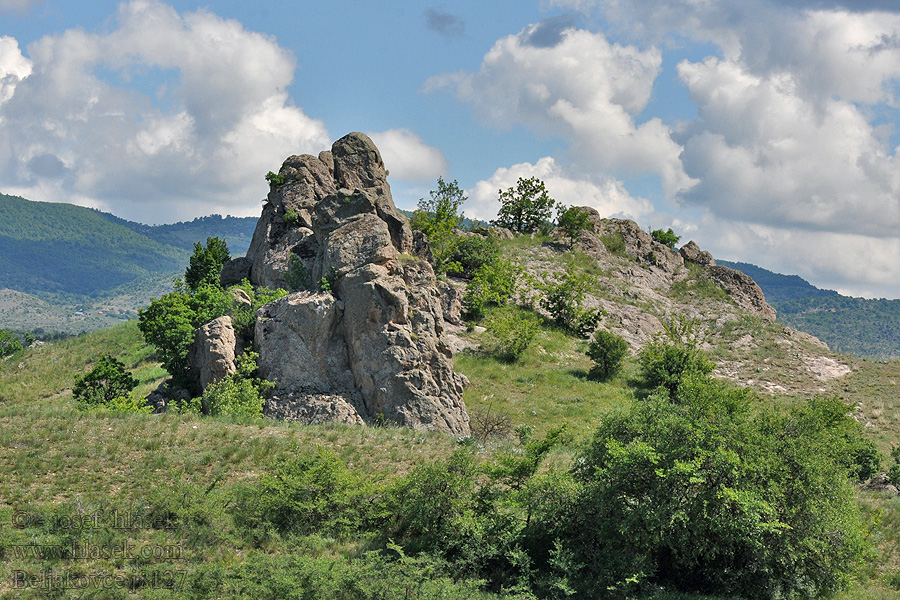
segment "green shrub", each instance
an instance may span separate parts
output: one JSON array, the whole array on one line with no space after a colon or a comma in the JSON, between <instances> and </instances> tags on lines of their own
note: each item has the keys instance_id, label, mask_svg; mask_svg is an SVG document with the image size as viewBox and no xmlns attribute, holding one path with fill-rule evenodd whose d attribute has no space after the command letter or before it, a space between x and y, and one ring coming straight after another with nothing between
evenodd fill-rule
<instances>
[{"instance_id":1,"label":"green shrub","mask_svg":"<svg viewBox=\"0 0 900 600\"><path fill-rule=\"evenodd\" d=\"M460 238L450 254L445 268L448 273L468 279L472 278L476 270L492 263L499 259L500 255L499 245L495 237L473 235Z\"/></svg>"},{"instance_id":2,"label":"green shrub","mask_svg":"<svg viewBox=\"0 0 900 600\"><path fill-rule=\"evenodd\" d=\"M202 403L209 415L219 415L243 418L261 417L265 395L275 384L255 377L257 366L258 353L252 352L247 352L236 358L236 372L216 383L209 385L202 395Z\"/></svg>"},{"instance_id":3,"label":"green shrub","mask_svg":"<svg viewBox=\"0 0 900 600\"><path fill-rule=\"evenodd\" d=\"M0 357L9 356L24 349L20 341L14 332L0 329Z\"/></svg>"},{"instance_id":4,"label":"green shrub","mask_svg":"<svg viewBox=\"0 0 900 600\"><path fill-rule=\"evenodd\" d=\"M164 367L172 376L177 386L190 387L191 376L187 358L190 345L193 341L195 329L220 316L227 314L233 305L233 300L227 292L218 287L202 285L194 295L176 291L155 299L145 308L138 311L139 321L138 326L146 342L156 347L157 355Z\"/></svg>"},{"instance_id":5,"label":"green shrub","mask_svg":"<svg viewBox=\"0 0 900 600\"><path fill-rule=\"evenodd\" d=\"M506 306L496 311L487 319L485 324L492 341L488 345L492 353L501 359L513 362L517 361L533 341L540 327L538 320L530 315L526 316L515 308Z\"/></svg>"},{"instance_id":6,"label":"green shrub","mask_svg":"<svg viewBox=\"0 0 900 600\"><path fill-rule=\"evenodd\" d=\"M301 258L295 254L291 253L288 270L284 275L284 280L290 290L295 292L309 289L309 274Z\"/></svg>"},{"instance_id":7,"label":"green shrub","mask_svg":"<svg viewBox=\"0 0 900 600\"><path fill-rule=\"evenodd\" d=\"M494 224L508 228L516 232L527 233L537 230L545 223L549 221L555 202L548 194L544 182L534 176L527 179L519 178L516 186L499 192L499 199L501 206Z\"/></svg>"},{"instance_id":8,"label":"green shrub","mask_svg":"<svg viewBox=\"0 0 900 600\"><path fill-rule=\"evenodd\" d=\"M464 295L463 302L463 307L469 318L477 319L482 317L487 307L491 305L503 306L513 297L521 270L517 265L505 260L497 260L476 269Z\"/></svg>"},{"instance_id":9,"label":"green shrub","mask_svg":"<svg viewBox=\"0 0 900 600\"><path fill-rule=\"evenodd\" d=\"M586 273L577 273L570 270L562 274L555 274L553 281L546 283L542 286L544 294L540 301L541 306L548 311L556 324L571 333L584 337L589 335L596 329L605 312L600 309L586 309L583 305L588 292L591 288L591 277Z\"/></svg>"},{"instance_id":10,"label":"green shrub","mask_svg":"<svg viewBox=\"0 0 900 600\"><path fill-rule=\"evenodd\" d=\"M611 332L602 329L596 331L587 351L587 355L591 358L594 364L591 370L591 375L601 380L606 380L618 373L624 359L628 353L628 345L624 338Z\"/></svg>"},{"instance_id":11,"label":"green shrub","mask_svg":"<svg viewBox=\"0 0 900 600\"><path fill-rule=\"evenodd\" d=\"M332 451L299 449L297 453L281 460L268 472L262 475L256 484L244 488L239 492L235 517L236 524L256 537L265 537L271 531L304 535L315 533L330 535L345 535L360 531L374 509L375 487L360 475L352 471Z\"/></svg>"},{"instance_id":12,"label":"green shrub","mask_svg":"<svg viewBox=\"0 0 900 600\"><path fill-rule=\"evenodd\" d=\"M280 174L277 174L271 171L268 171L265 177L266 181L272 186L277 187L284 184L285 180L284 176Z\"/></svg>"},{"instance_id":13,"label":"green shrub","mask_svg":"<svg viewBox=\"0 0 900 600\"><path fill-rule=\"evenodd\" d=\"M567 207L559 204L557 220L558 226L569 240L570 244L575 244L582 231L590 228L590 223L589 219L590 213L582 207Z\"/></svg>"},{"instance_id":14,"label":"green shrub","mask_svg":"<svg viewBox=\"0 0 900 600\"><path fill-rule=\"evenodd\" d=\"M642 377L646 385L651 388L661 387L666 389L670 396L674 399L683 378L690 373L705 376L712 372L714 365L700 348L700 342L697 331L698 322L679 315L664 327L664 332L656 335L644 346L639 355Z\"/></svg>"},{"instance_id":15,"label":"green shrub","mask_svg":"<svg viewBox=\"0 0 900 600\"><path fill-rule=\"evenodd\" d=\"M230 260L230 255L225 240L215 237L209 237L205 247L199 242L194 243L194 252L190 258L189 265L185 272L184 283L191 292L196 292L202 285L220 286L220 275L224 264Z\"/></svg>"},{"instance_id":16,"label":"green shrub","mask_svg":"<svg viewBox=\"0 0 900 600\"><path fill-rule=\"evenodd\" d=\"M118 397L128 396L133 389L138 386L138 381L126 370L125 365L108 354L103 354L97 358L95 367L87 374L77 379L73 387L73 396L80 408L85 409L100 407L110 407Z\"/></svg>"},{"instance_id":17,"label":"green shrub","mask_svg":"<svg viewBox=\"0 0 900 600\"><path fill-rule=\"evenodd\" d=\"M651 237L656 241L674 250L675 246L681 238L675 234L670 227L666 232L661 229L651 231Z\"/></svg>"},{"instance_id":18,"label":"green shrub","mask_svg":"<svg viewBox=\"0 0 900 600\"><path fill-rule=\"evenodd\" d=\"M287 209L282 217L284 223L289 226L295 226L300 223L300 214L296 211L291 209Z\"/></svg>"},{"instance_id":19,"label":"green shrub","mask_svg":"<svg viewBox=\"0 0 900 600\"><path fill-rule=\"evenodd\" d=\"M623 235L618 230L609 234L601 235L600 238L609 253L619 256L627 256L626 251L626 247Z\"/></svg>"},{"instance_id":20,"label":"green shrub","mask_svg":"<svg viewBox=\"0 0 900 600\"><path fill-rule=\"evenodd\" d=\"M110 411L120 413L153 414L154 408L146 403L145 399L132 394L127 396L119 396L111 400L107 406Z\"/></svg>"}]
</instances>

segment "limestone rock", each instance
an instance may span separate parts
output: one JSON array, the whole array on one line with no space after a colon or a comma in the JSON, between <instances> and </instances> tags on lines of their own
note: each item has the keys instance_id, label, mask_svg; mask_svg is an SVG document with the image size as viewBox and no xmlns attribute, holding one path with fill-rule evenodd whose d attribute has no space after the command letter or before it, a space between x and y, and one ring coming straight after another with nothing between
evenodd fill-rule
<instances>
[{"instance_id":1,"label":"limestone rock","mask_svg":"<svg viewBox=\"0 0 900 600\"><path fill-rule=\"evenodd\" d=\"M379 419L407 426L465 434L469 432L468 416L461 398L466 379L453 371L450 351L445 336L444 303L431 265L417 257L430 253L425 240L415 238L406 217L394 206L380 153L368 137L356 132L335 142L330 152L289 157L279 171L285 183L272 186L247 256L252 262L251 283L273 287L284 284L284 276L294 256L300 259L312 282L329 281L325 292L298 291L261 308L257 316L255 335L262 375L277 385L264 409L268 415L311 422L334 420L350 423L370 422Z\"/></svg>"},{"instance_id":2,"label":"limestone rock","mask_svg":"<svg viewBox=\"0 0 900 600\"><path fill-rule=\"evenodd\" d=\"M201 389L205 390L210 384L218 382L236 371L235 362L237 342L231 318L227 316L222 316L199 328L195 332L195 339L189 351L189 361L192 372L196 373Z\"/></svg>"},{"instance_id":3,"label":"limestone rock","mask_svg":"<svg viewBox=\"0 0 900 600\"><path fill-rule=\"evenodd\" d=\"M223 287L227 287L233 285L241 283L245 279L249 279L253 261L246 256L236 258L231 260L224 265L220 277L220 282Z\"/></svg>"},{"instance_id":4,"label":"limestone rock","mask_svg":"<svg viewBox=\"0 0 900 600\"><path fill-rule=\"evenodd\" d=\"M707 273L714 282L725 290L738 306L756 315L774 322L776 318L776 310L766 302L764 294L759 286L748 276L741 272L722 266L707 267Z\"/></svg>"},{"instance_id":5,"label":"limestone rock","mask_svg":"<svg viewBox=\"0 0 900 600\"><path fill-rule=\"evenodd\" d=\"M680 248L679 252L683 259L689 261L696 263L702 266L715 266L716 264L712 254L707 251L701 250L697 244L693 240Z\"/></svg>"}]
</instances>

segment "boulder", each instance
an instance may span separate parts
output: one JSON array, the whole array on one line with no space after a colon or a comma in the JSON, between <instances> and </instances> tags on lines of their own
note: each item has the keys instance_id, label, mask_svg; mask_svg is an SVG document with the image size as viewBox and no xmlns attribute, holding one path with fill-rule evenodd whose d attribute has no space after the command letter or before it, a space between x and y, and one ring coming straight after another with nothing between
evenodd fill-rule
<instances>
[{"instance_id":1,"label":"boulder","mask_svg":"<svg viewBox=\"0 0 900 600\"><path fill-rule=\"evenodd\" d=\"M218 382L236 371L235 360L237 349L237 340L230 316L222 316L199 328L195 332L195 339L189 351L189 361L192 372L197 374L197 379L201 390L205 390L210 384Z\"/></svg>"},{"instance_id":2,"label":"boulder","mask_svg":"<svg viewBox=\"0 0 900 600\"><path fill-rule=\"evenodd\" d=\"M714 259L711 253L700 249L698 245L692 240L680 248L679 252L684 260L693 262L703 266L715 266L716 264Z\"/></svg>"},{"instance_id":3,"label":"boulder","mask_svg":"<svg viewBox=\"0 0 900 600\"><path fill-rule=\"evenodd\" d=\"M233 259L227 262L223 267L220 277L220 282L223 287L228 287L232 285L239 284L245 279L249 279L253 261L245 256Z\"/></svg>"},{"instance_id":4,"label":"boulder","mask_svg":"<svg viewBox=\"0 0 900 600\"><path fill-rule=\"evenodd\" d=\"M764 294L759 286L748 276L741 272L722 266L711 266L705 270L711 280L724 289L738 306L753 314L774 322L776 318L776 310L766 302Z\"/></svg>"}]
</instances>

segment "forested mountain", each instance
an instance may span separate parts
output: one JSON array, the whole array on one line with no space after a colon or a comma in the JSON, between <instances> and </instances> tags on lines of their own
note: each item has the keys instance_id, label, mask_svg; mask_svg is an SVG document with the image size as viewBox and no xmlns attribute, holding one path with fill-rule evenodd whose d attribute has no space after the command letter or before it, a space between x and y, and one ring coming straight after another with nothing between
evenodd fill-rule
<instances>
[{"instance_id":1,"label":"forested mountain","mask_svg":"<svg viewBox=\"0 0 900 600\"><path fill-rule=\"evenodd\" d=\"M811 334L826 342L830 348L838 352L869 358L900 358L900 300L854 298L841 295L834 291L819 289L796 275L788 276L775 273L750 264L719 261L719 263L741 271L753 278L762 289L768 302L776 308L778 321Z\"/></svg>"},{"instance_id":2,"label":"forested mountain","mask_svg":"<svg viewBox=\"0 0 900 600\"><path fill-rule=\"evenodd\" d=\"M256 222L255 218L222 217L218 215L197 218L189 222L152 226L132 222L96 210L68 204L35 202L18 197L0 194L0 327L23 331L37 329L74 333L107 327L122 319L134 317L136 309L172 289L172 280L184 272L194 243L212 237L225 238L232 255L238 256L246 253Z\"/></svg>"}]
</instances>

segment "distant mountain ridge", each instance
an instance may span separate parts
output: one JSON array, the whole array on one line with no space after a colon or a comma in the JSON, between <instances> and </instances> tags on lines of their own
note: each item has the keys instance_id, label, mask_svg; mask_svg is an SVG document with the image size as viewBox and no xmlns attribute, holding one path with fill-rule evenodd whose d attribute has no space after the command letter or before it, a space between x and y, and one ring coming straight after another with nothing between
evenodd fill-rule
<instances>
[{"instance_id":1,"label":"distant mountain ridge","mask_svg":"<svg viewBox=\"0 0 900 600\"><path fill-rule=\"evenodd\" d=\"M718 263L743 272L755 280L766 296L767 301L776 308L778 321L802 331L812 334L828 344L834 351L866 358L900 358L900 300L854 298L841 295L835 291L819 289L797 275L783 275L743 262L718 261Z\"/></svg>"},{"instance_id":2,"label":"distant mountain ridge","mask_svg":"<svg viewBox=\"0 0 900 600\"><path fill-rule=\"evenodd\" d=\"M132 318L137 309L171 288L173 278L183 273L195 242L218 236L225 239L233 256L246 253L257 219L214 215L176 224L152 226L131 222L98 210L62 203L37 202L0 193L0 290L14 290L0 297L0 327L27 330L37 326L49 331L75 332L109 326L115 322L110 315L120 318ZM48 302L58 310L38 310Z\"/></svg>"}]
</instances>

